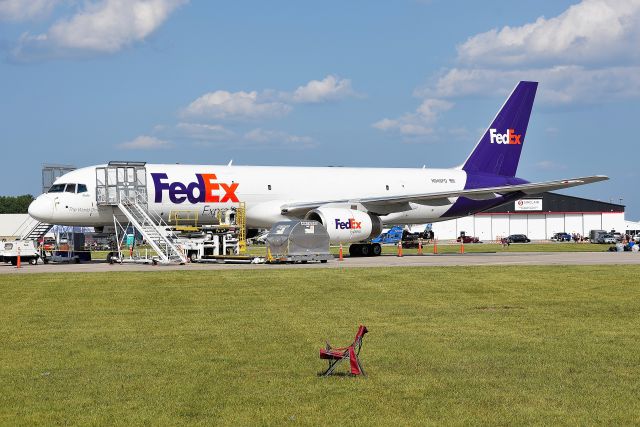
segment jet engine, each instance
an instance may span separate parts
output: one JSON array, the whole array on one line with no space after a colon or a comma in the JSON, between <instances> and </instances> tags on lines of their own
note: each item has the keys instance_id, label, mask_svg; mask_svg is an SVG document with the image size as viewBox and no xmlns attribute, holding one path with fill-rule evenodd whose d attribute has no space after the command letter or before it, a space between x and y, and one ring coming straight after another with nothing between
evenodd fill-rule
<instances>
[{"instance_id":1,"label":"jet engine","mask_svg":"<svg viewBox=\"0 0 640 427\"><path fill-rule=\"evenodd\" d=\"M362 211L342 208L318 208L308 212L305 219L318 221L324 225L330 237L331 243L352 243L365 241L377 236L382 232L382 223L379 217Z\"/></svg>"}]
</instances>

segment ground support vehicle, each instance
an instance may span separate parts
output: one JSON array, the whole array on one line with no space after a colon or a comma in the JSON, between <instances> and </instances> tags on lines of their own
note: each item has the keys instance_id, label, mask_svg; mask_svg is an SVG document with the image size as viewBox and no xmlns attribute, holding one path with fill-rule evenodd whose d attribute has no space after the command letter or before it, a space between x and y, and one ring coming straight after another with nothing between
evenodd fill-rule
<instances>
[{"instance_id":1,"label":"ground support vehicle","mask_svg":"<svg viewBox=\"0 0 640 427\"><path fill-rule=\"evenodd\" d=\"M282 221L275 224L270 230L266 240L266 248L267 252L266 261L269 263L297 263L318 262L325 263L333 257L329 249L330 237L325 227L318 221L302 220L304 221L295 220L293 221Z\"/></svg>"},{"instance_id":2,"label":"ground support vehicle","mask_svg":"<svg viewBox=\"0 0 640 427\"><path fill-rule=\"evenodd\" d=\"M208 232L194 233L186 236L182 236L175 240L177 247L180 248L191 262L195 262L206 259L212 259L215 257L232 257L240 255L238 234L230 231L206 231Z\"/></svg>"},{"instance_id":3,"label":"ground support vehicle","mask_svg":"<svg viewBox=\"0 0 640 427\"><path fill-rule=\"evenodd\" d=\"M10 263L15 266L18 261L18 256L20 256L21 263L26 262L35 265L40 257L39 253L36 247L36 242L32 240L15 240L9 241L1 242L0 251L0 262Z\"/></svg>"},{"instance_id":4,"label":"ground support vehicle","mask_svg":"<svg viewBox=\"0 0 640 427\"><path fill-rule=\"evenodd\" d=\"M366 245L352 244L349 249L350 255L353 256L361 256L380 255L381 251L380 244L390 244L397 245L401 240L403 248L418 248L421 241L424 244L433 238L433 233L429 231L416 233L412 233L398 226L394 226L390 230L371 240L374 245L367 245L370 247L366 253L360 253L361 247Z\"/></svg>"}]
</instances>

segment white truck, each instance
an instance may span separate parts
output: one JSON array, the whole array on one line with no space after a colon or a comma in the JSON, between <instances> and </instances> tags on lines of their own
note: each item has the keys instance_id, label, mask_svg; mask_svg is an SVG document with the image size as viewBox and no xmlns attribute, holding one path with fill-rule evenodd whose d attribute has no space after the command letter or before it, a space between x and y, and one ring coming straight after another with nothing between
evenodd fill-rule
<instances>
[{"instance_id":1,"label":"white truck","mask_svg":"<svg viewBox=\"0 0 640 427\"><path fill-rule=\"evenodd\" d=\"M33 265L35 265L40 257L35 241L31 240L15 240L11 241L0 242L0 262L10 263L15 266L17 265L18 255L20 256L21 262L27 262Z\"/></svg>"}]
</instances>

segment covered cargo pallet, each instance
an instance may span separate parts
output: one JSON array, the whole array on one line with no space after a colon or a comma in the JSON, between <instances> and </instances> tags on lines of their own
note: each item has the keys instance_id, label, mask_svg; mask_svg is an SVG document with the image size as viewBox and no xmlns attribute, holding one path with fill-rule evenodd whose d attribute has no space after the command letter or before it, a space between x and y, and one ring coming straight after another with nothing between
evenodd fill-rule
<instances>
[{"instance_id":1,"label":"covered cargo pallet","mask_svg":"<svg viewBox=\"0 0 640 427\"><path fill-rule=\"evenodd\" d=\"M301 262L316 261L325 262L333 257L329 251L330 238L326 230L322 224L316 221L284 221L274 224L266 238L267 257L269 262Z\"/></svg>"}]
</instances>

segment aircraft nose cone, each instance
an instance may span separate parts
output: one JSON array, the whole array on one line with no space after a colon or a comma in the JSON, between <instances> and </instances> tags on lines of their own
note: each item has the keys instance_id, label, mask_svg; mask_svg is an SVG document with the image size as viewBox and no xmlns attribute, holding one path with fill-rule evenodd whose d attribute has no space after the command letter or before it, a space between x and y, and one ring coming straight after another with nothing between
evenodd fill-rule
<instances>
[{"instance_id":1,"label":"aircraft nose cone","mask_svg":"<svg viewBox=\"0 0 640 427\"><path fill-rule=\"evenodd\" d=\"M53 202L42 196L39 196L29 205L28 210L29 215L35 219L41 222L50 222L52 218L53 214Z\"/></svg>"}]
</instances>

